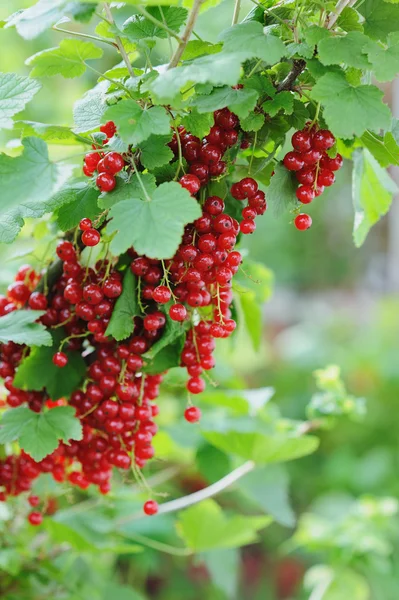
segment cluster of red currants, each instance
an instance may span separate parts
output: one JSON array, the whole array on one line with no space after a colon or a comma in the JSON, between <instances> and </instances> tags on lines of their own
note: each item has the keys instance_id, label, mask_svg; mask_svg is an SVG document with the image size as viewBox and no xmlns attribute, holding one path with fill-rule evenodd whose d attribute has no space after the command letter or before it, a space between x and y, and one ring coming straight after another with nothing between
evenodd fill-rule
<instances>
[{"instance_id":1,"label":"cluster of red currants","mask_svg":"<svg viewBox=\"0 0 399 600\"><path fill-rule=\"evenodd\" d=\"M303 129L295 132L292 137L292 145L294 150L287 153L283 160L284 166L290 171L294 172L299 185L296 191L296 198L303 204L310 204L315 197L320 196L326 187L332 186L335 180L335 172L342 168L343 160L341 155L337 154L332 158L327 153L335 144L335 138L329 130L319 129L314 125L309 124ZM298 230L306 230L312 225L312 218L306 214L298 214L294 222Z\"/></svg>"},{"instance_id":2,"label":"cluster of red currants","mask_svg":"<svg viewBox=\"0 0 399 600\"><path fill-rule=\"evenodd\" d=\"M123 170L126 164L124 157L116 151L106 152L99 149L99 145L93 144L93 151L87 154L84 159L83 173L88 177L92 177L96 172L96 186L103 192L110 192L116 187L116 180L115 175ZM116 125L111 121L100 127L100 131L107 136L103 143L105 144L116 134Z\"/></svg>"},{"instance_id":3,"label":"cluster of red currants","mask_svg":"<svg viewBox=\"0 0 399 600\"><path fill-rule=\"evenodd\" d=\"M256 228L255 220L256 216L264 214L267 208L267 205L264 192L258 189L258 184L253 178L247 177L232 185L231 189L231 193L234 198L240 201L244 201L248 199L248 204L243 208L241 212L243 219L240 224L240 232L244 234L252 234Z\"/></svg>"}]
</instances>

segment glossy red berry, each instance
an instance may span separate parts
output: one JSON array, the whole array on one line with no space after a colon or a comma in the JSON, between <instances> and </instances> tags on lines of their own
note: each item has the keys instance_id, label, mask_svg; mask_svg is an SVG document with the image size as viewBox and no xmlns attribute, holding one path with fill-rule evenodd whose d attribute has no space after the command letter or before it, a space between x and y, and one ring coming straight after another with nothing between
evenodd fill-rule
<instances>
[{"instance_id":1,"label":"glossy red berry","mask_svg":"<svg viewBox=\"0 0 399 600\"><path fill-rule=\"evenodd\" d=\"M105 155L104 159L104 168L107 173L114 175L120 172L124 168L125 164L124 157L123 159L122 155L116 152L110 152Z\"/></svg>"},{"instance_id":2,"label":"glossy red berry","mask_svg":"<svg viewBox=\"0 0 399 600\"><path fill-rule=\"evenodd\" d=\"M240 224L240 229L241 233L245 234L251 234L255 231L256 227L256 225L254 221L250 219L244 219Z\"/></svg>"},{"instance_id":3,"label":"glossy red berry","mask_svg":"<svg viewBox=\"0 0 399 600\"><path fill-rule=\"evenodd\" d=\"M204 391L205 387L205 382L202 378L198 377L191 377L187 382L186 386L188 391L193 394L198 394Z\"/></svg>"},{"instance_id":4,"label":"glossy red berry","mask_svg":"<svg viewBox=\"0 0 399 600\"><path fill-rule=\"evenodd\" d=\"M187 311L184 305L178 303L171 306L169 310L169 314L170 318L174 321L180 322L184 321L187 315Z\"/></svg>"},{"instance_id":5,"label":"glossy red berry","mask_svg":"<svg viewBox=\"0 0 399 600\"><path fill-rule=\"evenodd\" d=\"M309 151L312 146L312 134L308 131L302 130L300 131L296 131L293 135L291 139L293 148L299 152L303 153Z\"/></svg>"},{"instance_id":6,"label":"glossy red berry","mask_svg":"<svg viewBox=\"0 0 399 600\"><path fill-rule=\"evenodd\" d=\"M87 231L87 230L92 228L92 223L91 219L87 218L82 218L79 224L79 229L82 231Z\"/></svg>"},{"instance_id":7,"label":"glossy red berry","mask_svg":"<svg viewBox=\"0 0 399 600\"><path fill-rule=\"evenodd\" d=\"M46 310L48 305L48 301L46 296L43 294L39 292L33 292L30 296L28 302L29 305L31 309L36 310Z\"/></svg>"},{"instance_id":8,"label":"glossy red berry","mask_svg":"<svg viewBox=\"0 0 399 600\"><path fill-rule=\"evenodd\" d=\"M63 352L58 352L53 355L52 360L53 364L58 367L61 368L65 367L68 363L68 356Z\"/></svg>"},{"instance_id":9,"label":"glossy red berry","mask_svg":"<svg viewBox=\"0 0 399 600\"><path fill-rule=\"evenodd\" d=\"M240 181L240 187L246 198L249 198L253 196L257 193L258 189L258 184L253 178L247 177Z\"/></svg>"},{"instance_id":10,"label":"glossy red berry","mask_svg":"<svg viewBox=\"0 0 399 600\"><path fill-rule=\"evenodd\" d=\"M162 286L158 286L153 290L152 297L157 303L162 304L166 304L171 298L171 293L167 286L160 285Z\"/></svg>"},{"instance_id":11,"label":"glossy red berry","mask_svg":"<svg viewBox=\"0 0 399 600\"><path fill-rule=\"evenodd\" d=\"M109 121L104 125L99 128L101 132L106 134L108 138L112 138L115 134L117 129L115 124L113 121Z\"/></svg>"},{"instance_id":12,"label":"glossy red berry","mask_svg":"<svg viewBox=\"0 0 399 600\"><path fill-rule=\"evenodd\" d=\"M116 180L114 176L112 174L103 172L98 175L96 179L96 183L97 187L102 191L100 192L109 192L113 190L115 188L116 184Z\"/></svg>"},{"instance_id":13,"label":"glossy red berry","mask_svg":"<svg viewBox=\"0 0 399 600\"><path fill-rule=\"evenodd\" d=\"M298 187L296 191L296 195L298 199L301 203L306 204L311 203L315 196L315 192L313 188L313 187L307 185L303 185Z\"/></svg>"},{"instance_id":14,"label":"glossy red berry","mask_svg":"<svg viewBox=\"0 0 399 600\"><path fill-rule=\"evenodd\" d=\"M332 133L328 130L320 130L314 134L312 141L312 147L317 150L324 151L332 147L335 143L335 138Z\"/></svg>"},{"instance_id":15,"label":"glossy red berry","mask_svg":"<svg viewBox=\"0 0 399 600\"><path fill-rule=\"evenodd\" d=\"M228 130L233 129L238 126L238 117L227 108L215 111L215 123L223 129Z\"/></svg>"},{"instance_id":16,"label":"glossy red berry","mask_svg":"<svg viewBox=\"0 0 399 600\"><path fill-rule=\"evenodd\" d=\"M321 158L320 164L321 168L330 170L331 171L337 171L342 167L343 163L343 159L341 155L337 154L334 158L331 158L326 155Z\"/></svg>"},{"instance_id":17,"label":"glossy red berry","mask_svg":"<svg viewBox=\"0 0 399 600\"><path fill-rule=\"evenodd\" d=\"M56 251L57 256L63 261L67 261L76 262L76 252L74 247L72 243L66 240L60 242L57 246Z\"/></svg>"},{"instance_id":18,"label":"glossy red berry","mask_svg":"<svg viewBox=\"0 0 399 600\"><path fill-rule=\"evenodd\" d=\"M288 152L285 156L283 160L283 163L286 168L291 171L297 171L303 168L304 164L304 162L303 155L298 153L299 152L291 151L293 152Z\"/></svg>"},{"instance_id":19,"label":"glossy red berry","mask_svg":"<svg viewBox=\"0 0 399 600\"><path fill-rule=\"evenodd\" d=\"M159 509L159 506L157 502L153 500L148 500L150 501L145 502L143 506L143 510L146 515L151 516L157 514Z\"/></svg>"},{"instance_id":20,"label":"glossy red berry","mask_svg":"<svg viewBox=\"0 0 399 600\"><path fill-rule=\"evenodd\" d=\"M181 177L179 181L180 185L189 191L191 195L193 195L197 194L201 187L201 183L199 179L196 175L190 174L186 174Z\"/></svg>"},{"instance_id":21,"label":"glossy red berry","mask_svg":"<svg viewBox=\"0 0 399 600\"><path fill-rule=\"evenodd\" d=\"M244 200L246 199L246 195L244 191L241 187L241 182L237 182L232 185L231 190L231 194L235 199L240 200Z\"/></svg>"},{"instance_id":22,"label":"glossy red berry","mask_svg":"<svg viewBox=\"0 0 399 600\"><path fill-rule=\"evenodd\" d=\"M34 526L38 526L42 523L43 519L43 515L41 513L37 512L33 511L35 512L31 512L28 516L28 520L30 524Z\"/></svg>"},{"instance_id":23,"label":"glossy red berry","mask_svg":"<svg viewBox=\"0 0 399 600\"><path fill-rule=\"evenodd\" d=\"M319 172L317 179L317 184L320 186L330 187L335 181L335 177L334 172L328 169L321 169Z\"/></svg>"},{"instance_id":24,"label":"glossy red berry","mask_svg":"<svg viewBox=\"0 0 399 600\"><path fill-rule=\"evenodd\" d=\"M185 410L184 415L185 420L190 423L194 423L199 421L201 417L201 411L198 407L192 406L190 406Z\"/></svg>"},{"instance_id":25,"label":"glossy red berry","mask_svg":"<svg viewBox=\"0 0 399 600\"><path fill-rule=\"evenodd\" d=\"M101 155L97 152L93 152L86 155L84 159L85 165L89 171L94 172L97 168L98 164L101 159Z\"/></svg>"},{"instance_id":26,"label":"glossy red berry","mask_svg":"<svg viewBox=\"0 0 399 600\"><path fill-rule=\"evenodd\" d=\"M310 216L306 214L302 213L295 218L294 222L295 226L299 231L303 231L308 229L310 228L312 224L312 220Z\"/></svg>"},{"instance_id":27,"label":"glossy red berry","mask_svg":"<svg viewBox=\"0 0 399 600\"><path fill-rule=\"evenodd\" d=\"M315 182L316 174L316 169L312 166L308 166L301 169L295 173L298 182L304 185L311 185Z\"/></svg>"},{"instance_id":28,"label":"glossy red berry","mask_svg":"<svg viewBox=\"0 0 399 600\"><path fill-rule=\"evenodd\" d=\"M220 160L222 156L222 152L219 146L214 145L207 143L202 146L200 153L200 158L202 162L209 166L217 164Z\"/></svg>"},{"instance_id":29,"label":"glossy red berry","mask_svg":"<svg viewBox=\"0 0 399 600\"><path fill-rule=\"evenodd\" d=\"M86 246L92 247L98 245L101 239L101 235L100 234L97 230L92 228L87 230L82 233L82 243Z\"/></svg>"},{"instance_id":30,"label":"glossy red berry","mask_svg":"<svg viewBox=\"0 0 399 600\"><path fill-rule=\"evenodd\" d=\"M30 495L28 498L28 504L29 502L30 506L35 507L39 505L40 501L39 497L36 495Z\"/></svg>"}]
</instances>

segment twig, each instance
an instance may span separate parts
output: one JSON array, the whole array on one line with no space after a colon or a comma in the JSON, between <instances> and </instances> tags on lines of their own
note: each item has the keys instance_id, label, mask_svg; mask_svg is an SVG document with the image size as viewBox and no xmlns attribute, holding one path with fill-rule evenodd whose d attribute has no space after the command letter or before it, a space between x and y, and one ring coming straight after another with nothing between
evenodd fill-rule
<instances>
[{"instance_id":1,"label":"twig","mask_svg":"<svg viewBox=\"0 0 399 600\"><path fill-rule=\"evenodd\" d=\"M299 75L302 73L306 66L306 61L302 59L293 59L293 65L291 70L286 77L277 87L277 93L285 90L291 90L293 84Z\"/></svg>"},{"instance_id":2,"label":"twig","mask_svg":"<svg viewBox=\"0 0 399 600\"><path fill-rule=\"evenodd\" d=\"M241 7L241 0L235 0L235 4L234 9L232 20L232 26L236 25L238 21Z\"/></svg>"},{"instance_id":3,"label":"twig","mask_svg":"<svg viewBox=\"0 0 399 600\"><path fill-rule=\"evenodd\" d=\"M215 483L197 492L169 502L160 505L158 514L164 514L177 511L198 503L214 496L233 484L248 473L255 469L255 463L252 461L248 461ZM142 512L140 512L128 517L118 520L116 525L120 526L132 521L143 518Z\"/></svg>"},{"instance_id":4,"label":"twig","mask_svg":"<svg viewBox=\"0 0 399 600\"><path fill-rule=\"evenodd\" d=\"M351 7L355 4L357 0L339 0L336 6L334 11L327 17L326 26L327 29L332 29L338 19L340 15L346 7Z\"/></svg>"},{"instance_id":5,"label":"twig","mask_svg":"<svg viewBox=\"0 0 399 600\"><path fill-rule=\"evenodd\" d=\"M170 69L176 67L179 62L187 44L190 38L197 19L198 17L201 6L204 0L194 0L193 7L188 19L181 41L172 58L167 68Z\"/></svg>"},{"instance_id":6,"label":"twig","mask_svg":"<svg viewBox=\"0 0 399 600\"><path fill-rule=\"evenodd\" d=\"M55 25L51 28L55 31L65 33L69 35L92 40L109 45L115 47L115 43L102 37L92 35L65 29L63 28L58 27Z\"/></svg>"},{"instance_id":7,"label":"twig","mask_svg":"<svg viewBox=\"0 0 399 600\"><path fill-rule=\"evenodd\" d=\"M124 61L129 72L131 78L134 79L135 75L130 61L121 39L119 36L115 36L115 41L117 45L119 51ZM115 24L110 7L107 3L104 3L104 7L108 20L113 24Z\"/></svg>"}]
</instances>

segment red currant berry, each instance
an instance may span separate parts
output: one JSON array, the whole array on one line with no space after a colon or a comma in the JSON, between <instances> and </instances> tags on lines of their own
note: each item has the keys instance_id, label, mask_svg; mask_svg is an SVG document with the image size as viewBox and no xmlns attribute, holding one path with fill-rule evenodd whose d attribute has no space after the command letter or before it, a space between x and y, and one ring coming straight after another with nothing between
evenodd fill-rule
<instances>
[{"instance_id":1,"label":"red currant berry","mask_svg":"<svg viewBox=\"0 0 399 600\"><path fill-rule=\"evenodd\" d=\"M211 196L206 199L206 200L204 204L204 211L213 216L216 216L222 213L224 209L224 203L222 199L220 197L216 196Z\"/></svg>"},{"instance_id":2,"label":"red currant berry","mask_svg":"<svg viewBox=\"0 0 399 600\"><path fill-rule=\"evenodd\" d=\"M202 146L200 153L200 157L202 162L203 162L207 165L214 165L219 162L222 157L222 152L219 146L214 145L207 143Z\"/></svg>"},{"instance_id":3,"label":"red currant berry","mask_svg":"<svg viewBox=\"0 0 399 600\"><path fill-rule=\"evenodd\" d=\"M214 115L216 124L226 130L233 129L237 127L239 122L237 116L231 112L228 108L225 108L214 112L216 113Z\"/></svg>"},{"instance_id":4,"label":"red currant berry","mask_svg":"<svg viewBox=\"0 0 399 600\"><path fill-rule=\"evenodd\" d=\"M48 303L47 299L45 295L39 292L33 292L30 296L28 302L29 305L31 309L36 310L45 310L47 309Z\"/></svg>"},{"instance_id":5,"label":"red currant berry","mask_svg":"<svg viewBox=\"0 0 399 600\"><path fill-rule=\"evenodd\" d=\"M106 154L104 158L104 168L107 173L114 175L120 172L124 168L125 164L124 157L123 159L122 155L116 152L111 152Z\"/></svg>"},{"instance_id":6,"label":"red currant berry","mask_svg":"<svg viewBox=\"0 0 399 600\"><path fill-rule=\"evenodd\" d=\"M143 510L146 515L151 516L157 514L159 509L159 506L157 502L153 500L148 500L143 506Z\"/></svg>"},{"instance_id":7,"label":"red currant berry","mask_svg":"<svg viewBox=\"0 0 399 600\"><path fill-rule=\"evenodd\" d=\"M295 226L299 231L303 231L308 229L310 228L312 224L312 220L310 216L306 214L302 213L295 218L294 222Z\"/></svg>"},{"instance_id":8,"label":"red currant berry","mask_svg":"<svg viewBox=\"0 0 399 600\"><path fill-rule=\"evenodd\" d=\"M35 507L39 505L40 501L39 497L35 495L32 495L28 497L28 503L31 505L29 506Z\"/></svg>"},{"instance_id":9,"label":"red currant berry","mask_svg":"<svg viewBox=\"0 0 399 600\"><path fill-rule=\"evenodd\" d=\"M201 412L199 408L194 406L190 406L185 410L184 415L185 420L190 423L194 423L199 421L201 416Z\"/></svg>"},{"instance_id":10,"label":"red currant berry","mask_svg":"<svg viewBox=\"0 0 399 600\"><path fill-rule=\"evenodd\" d=\"M87 230L92 228L92 223L91 219L87 218L84 218L80 221L79 225L79 229L82 231L87 231Z\"/></svg>"},{"instance_id":11,"label":"red currant berry","mask_svg":"<svg viewBox=\"0 0 399 600\"><path fill-rule=\"evenodd\" d=\"M103 192L108 192L112 191L115 187L116 185L116 181L115 177L111 174L107 173L104 172L99 174L96 180L96 184L102 193Z\"/></svg>"},{"instance_id":12,"label":"red currant berry","mask_svg":"<svg viewBox=\"0 0 399 600\"><path fill-rule=\"evenodd\" d=\"M331 171L337 171L342 167L343 163L343 159L341 155L337 154L334 159L327 156L323 156L320 162L320 164L321 168L330 170Z\"/></svg>"},{"instance_id":13,"label":"red currant berry","mask_svg":"<svg viewBox=\"0 0 399 600\"><path fill-rule=\"evenodd\" d=\"M101 239L101 235L100 234L97 230L92 228L87 230L82 233L82 243L86 246L92 247L98 245Z\"/></svg>"},{"instance_id":14,"label":"red currant berry","mask_svg":"<svg viewBox=\"0 0 399 600\"><path fill-rule=\"evenodd\" d=\"M28 520L30 524L34 526L38 526L42 523L43 519L43 515L41 513L37 512L31 512L28 516Z\"/></svg>"},{"instance_id":15,"label":"red currant berry","mask_svg":"<svg viewBox=\"0 0 399 600\"><path fill-rule=\"evenodd\" d=\"M60 242L57 246L56 251L57 256L63 261L67 261L76 262L76 252L74 247L72 243L65 240Z\"/></svg>"},{"instance_id":16,"label":"red currant berry","mask_svg":"<svg viewBox=\"0 0 399 600\"><path fill-rule=\"evenodd\" d=\"M174 321L178 321L179 322L184 321L187 315L187 311L183 304L175 304L171 306L169 310L169 314L170 318Z\"/></svg>"},{"instance_id":17,"label":"red currant berry","mask_svg":"<svg viewBox=\"0 0 399 600\"><path fill-rule=\"evenodd\" d=\"M201 183L199 179L196 175L190 174L186 174L181 177L179 181L180 185L189 191L191 195L193 195L197 194L201 187Z\"/></svg>"},{"instance_id":18,"label":"red currant berry","mask_svg":"<svg viewBox=\"0 0 399 600\"><path fill-rule=\"evenodd\" d=\"M104 125L99 128L101 132L106 134L108 138L112 138L115 134L117 129L115 124L113 121L109 121Z\"/></svg>"},{"instance_id":19,"label":"red currant berry","mask_svg":"<svg viewBox=\"0 0 399 600\"><path fill-rule=\"evenodd\" d=\"M334 146L335 142L335 138L332 133L328 130L320 130L314 134L312 141L312 147L317 150L324 151Z\"/></svg>"},{"instance_id":20,"label":"red currant berry","mask_svg":"<svg viewBox=\"0 0 399 600\"><path fill-rule=\"evenodd\" d=\"M201 184L206 184L209 178L209 168L207 164L200 162L196 162L198 163L192 163L189 170L191 175L192 174L193 174L200 180Z\"/></svg>"},{"instance_id":21,"label":"red currant berry","mask_svg":"<svg viewBox=\"0 0 399 600\"><path fill-rule=\"evenodd\" d=\"M153 291L152 296L153 300L160 304L165 304L169 301L171 297L171 293L169 289L165 286L160 286L156 287Z\"/></svg>"},{"instance_id":22,"label":"red currant berry","mask_svg":"<svg viewBox=\"0 0 399 600\"><path fill-rule=\"evenodd\" d=\"M304 164L304 160L302 155L297 152L293 151L294 152L288 152L285 156L283 160L283 163L286 168L291 171L297 171L303 168Z\"/></svg>"},{"instance_id":23,"label":"red currant berry","mask_svg":"<svg viewBox=\"0 0 399 600\"><path fill-rule=\"evenodd\" d=\"M198 377L191 377L187 382L186 386L188 391L193 394L198 394L204 391L205 387L205 382L202 378Z\"/></svg>"},{"instance_id":24,"label":"red currant berry","mask_svg":"<svg viewBox=\"0 0 399 600\"><path fill-rule=\"evenodd\" d=\"M246 234L251 234L255 231L256 227L256 225L254 221L249 219L244 219L240 224L240 229L241 233Z\"/></svg>"},{"instance_id":25,"label":"red currant berry","mask_svg":"<svg viewBox=\"0 0 399 600\"><path fill-rule=\"evenodd\" d=\"M89 168L85 163L83 166L83 172L85 176L90 177L93 175L94 171L94 170L89 169Z\"/></svg>"},{"instance_id":26,"label":"red currant berry","mask_svg":"<svg viewBox=\"0 0 399 600\"><path fill-rule=\"evenodd\" d=\"M97 165L101 159L101 155L97 152L93 152L95 153L90 153L85 156L84 161L87 168L92 172L93 172L97 169Z\"/></svg>"},{"instance_id":27,"label":"red currant berry","mask_svg":"<svg viewBox=\"0 0 399 600\"><path fill-rule=\"evenodd\" d=\"M301 130L294 133L291 139L293 148L299 152L303 153L309 151L312 146L312 136L310 132L305 130Z\"/></svg>"},{"instance_id":28,"label":"red currant berry","mask_svg":"<svg viewBox=\"0 0 399 600\"><path fill-rule=\"evenodd\" d=\"M317 180L317 184L320 186L324 186L328 187L332 185L335 181L335 176L333 172L333 171L326 169L321 169L318 175Z\"/></svg>"},{"instance_id":29,"label":"red currant berry","mask_svg":"<svg viewBox=\"0 0 399 600\"><path fill-rule=\"evenodd\" d=\"M315 181L316 175L316 169L313 167L305 167L295 173L298 182L304 185L313 185Z\"/></svg>"},{"instance_id":30,"label":"red currant berry","mask_svg":"<svg viewBox=\"0 0 399 600\"><path fill-rule=\"evenodd\" d=\"M298 199L301 203L306 204L310 203L314 199L315 195L314 189L310 186L306 185L303 185L298 187L296 191L296 195Z\"/></svg>"},{"instance_id":31,"label":"red currant berry","mask_svg":"<svg viewBox=\"0 0 399 600\"><path fill-rule=\"evenodd\" d=\"M246 198L249 198L253 196L257 193L258 189L258 184L253 178L247 177L240 181L240 187Z\"/></svg>"},{"instance_id":32,"label":"red currant berry","mask_svg":"<svg viewBox=\"0 0 399 600\"><path fill-rule=\"evenodd\" d=\"M68 363L68 359L67 355L63 352L58 352L53 355L52 360L53 364L58 367L61 368L65 367Z\"/></svg>"},{"instance_id":33,"label":"red currant berry","mask_svg":"<svg viewBox=\"0 0 399 600\"><path fill-rule=\"evenodd\" d=\"M242 190L241 186L241 182L238 182L233 184L230 191L232 196L236 199L239 200L245 200L246 196L244 190Z\"/></svg>"}]
</instances>

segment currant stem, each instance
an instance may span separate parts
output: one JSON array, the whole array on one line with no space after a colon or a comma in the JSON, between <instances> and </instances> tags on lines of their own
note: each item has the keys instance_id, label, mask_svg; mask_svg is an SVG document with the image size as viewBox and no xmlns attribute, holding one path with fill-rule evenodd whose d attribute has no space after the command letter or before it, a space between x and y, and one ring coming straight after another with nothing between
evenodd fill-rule
<instances>
[{"instance_id":1,"label":"currant stem","mask_svg":"<svg viewBox=\"0 0 399 600\"><path fill-rule=\"evenodd\" d=\"M61 28L55 25L51 28L55 31L65 33L69 35L92 40L109 45L115 48L116 44L113 42L102 37L73 31Z\"/></svg>"},{"instance_id":2,"label":"currant stem","mask_svg":"<svg viewBox=\"0 0 399 600\"><path fill-rule=\"evenodd\" d=\"M232 26L236 25L238 21L241 7L241 0L235 0L235 2L232 20Z\"/></svg>"},{"instance_id":3,"label":"currant stem","mask_svg":"<svg viewBox=\"0 0 399 600\"><path fill-rule=\"evenodd\" d=\"M328 15L325 25L327 29L332 29L336 23L340 15L346 7L351 7L355 4L357 0L339 0L333 12Z\"/></svg>"},{"instance_id":4,"label":"currant stem","mask_svg":"<svg viewBox=\"0 0 399 600\"><path fill-rule=\"evenodd\" d=\"M135 77L133 69L127 53L125 49L122 41L119 36L115 36L115 41L119 51L125 63L130 75L132 79ZM108 19L110 23L114 24L115 23L110 7L108 3L104 3L104 9Z\"/></svg>"},{"instance_id":5,"label":"currant stem","mask_svg":"<svg viewBox=\"0 0 399 600\"><path fill-rule=\"evenodd\" d=\"M200 11L201 6L205 0L194 0L193 7L188 19L182 38L181 42L175 52L167 68L170 69L176 67L180 60L182 56L188 42L190 38Z\"/></svg>"}]
</instances>

